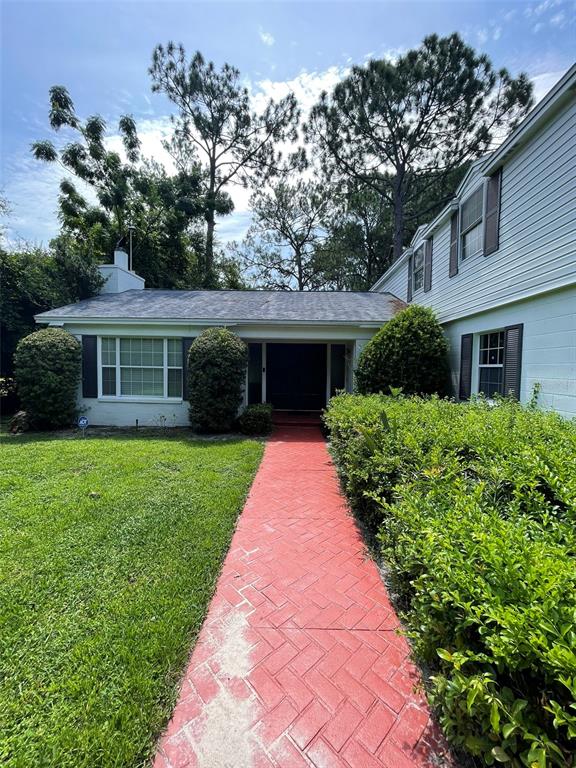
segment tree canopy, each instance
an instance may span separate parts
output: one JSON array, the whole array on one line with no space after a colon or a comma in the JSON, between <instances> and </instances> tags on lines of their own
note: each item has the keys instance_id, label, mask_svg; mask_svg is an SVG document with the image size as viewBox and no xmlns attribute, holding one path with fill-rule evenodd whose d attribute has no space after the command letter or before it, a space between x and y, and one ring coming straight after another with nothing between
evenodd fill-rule
<instances>
[{"instance_id":1,"label":"tree canopy","mask_svg":"<svg viewBox=\"0 0 576 768\"><path fill-rule=\"evenodd\" d=\"M170 176L160 163L141 159L136 124L130 116L121 117L118 126L126 160L119 153L108 148L106 123L99 115L92 116L83 121L77 115L72 100L64 87L55 85L50 91L49 125L56 131L66 128L75 138L59 149L49 139L33 143L32 152L37 159L52 163L57 162L81 183L82 190L69 178L62 179L58 203L61 231L55 242L56 249L75 253L86 261L109 262L116 242L127 234L129 224L135 228L133 266L151 288L190 288L199 286L198 263L204 245L199 225L203 211L200 168L195 164Z\"/></svg>"},{"instance_id":2,"label":"tree canopy","mask_svg":"<svg viewBox=\"0 0 576 768\"><path fill-rule=\"evenodd\" d=\"M242 246L233 250L258 287L282 290L316 290L326 286L322 267L317 258L318 249L325 236L325 224L330 207L330 200L318 185L300 179L292 184L283 180L274 184L267 190L256 191L251 200L251 208L254 221Z\"/></svg>"},{"instance_id":3,"label":"tree canopy","mask_svg":"<svg viewBox=\"0 0 576 768\"><path fill-rule=\"evenodd\" d=\"M350 74L334 88L332 94L324 93L312 112L306 128L308 140L320 154L324 166L333 178L352 179L375 191L391 210L393 220L392 239L394 259L399 256L405 243L407 218L427 216L428 211L410 211L414 198L424 195L426 183L433 184L440 198L453 194L453 172L488 150L516 125L532 104L532 85L524 73L513 79L506 69L495 70L487 55L479 54L456 34L445 37L430 34L420 46L392 60L370 60L366 66L354 66Z\"/></svg>"},{"instance_id":4,"label":"tree canopy","mask_svg":"<svg viewBox=\"0 0 576 768\"><path fill-rule=\"evenodd\" d=\"M232 182L246 184L256 176L261 179L268 178L276 172L281 159L280 142L295 140L299 112L293 93L277 102L270 100L264 110L258 114L252 107L248 89L241 85L239 70L225 63L220 70L197 51L188 62L184 46L169 42L166 46L158 45L154 50L150 72L153 91L165 94L177 108L177 114L172 116L174 135L167 145L178 163L201 162L204 191L204 215L206 223L206 234L202 265L202 282L205 287L215 287L214 256L216 217L225 201L224 194Z\"/></svg>"}]
</instances>

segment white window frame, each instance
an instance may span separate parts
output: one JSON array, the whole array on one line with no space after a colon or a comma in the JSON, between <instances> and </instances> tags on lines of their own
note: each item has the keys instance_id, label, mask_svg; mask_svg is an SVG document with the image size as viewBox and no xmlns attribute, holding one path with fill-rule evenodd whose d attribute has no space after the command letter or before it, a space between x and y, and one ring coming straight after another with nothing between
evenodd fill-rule
<instances>
[{"instance_id":1,"label":"white window frame","mask_svg":"<svg viewBox=\"0 0 576 768\"><path fill-rule=\"evenodd\" d=\"M483 183L474 189L459 205L459 227L458 248L459 262L463 263L475 257L483 254L484 250L484 223L486 212L486 185ZM481 203L481 217L476 223L464 229L462 227L462 211L465 204L481 190L482 205ZM476 227L480 227L480 249L471 254L464 255L464 237Z\"/></svg>"},{"instance_id":2,"label":"white window frame","mask_svg":"<svg viewBox=\"0 0 576 768\"><path fill-rule=\"evenodd\" d=\"M476 358L477 362L476 367L476 382L475 391L479 394L481 391L481 369L486 368L500 368L502 371L502 388L504 385L505 347L506 340L504 328L497 328L486 331L482 331L477 334L477 341ZM504 334L502 346L502 363L485 364L481 363L482 341L483 336L489 336L495 333ZM492 399L492 396L486 395L487 399ZM489 346L488 350L492 348Z\"/></svg>"},{"instance_id":3,"label":"white window frame","mask_svg":"<svg viewBox=\"0 0 576 768\"><path fill-rule=\"evenodd\" d=\"M106 401L139 402L163 402L180 403L184 401L182 395L175 397L168 397L168 370L179 370L183 373L183 359L180 367L168 365L168 338L181 340L179 337L131 336L108 334L97 337L97 357L98 399ZM143 395L121 395L120 339L130 339L155 338L161 338L163 342L163 396ZM102 358L102 338L114 338L116 345L115 353L116 395L103 395Z\"/></svg>"},{"instance_id":4,"label":"white window frame","mask_svg":"<svg viewBox=\"0 0 576 768\"><path fill-rule=\"evenodd\" d=\"M425 278L425 245L424 243L414 250L412 261L412 288L413 294L419 291L423 290ZM418 272L421 272L422 277L422 281L420 286L416 287L416 255L421 253L422 259L422 265Z\"/></svg>"}]
</instances>

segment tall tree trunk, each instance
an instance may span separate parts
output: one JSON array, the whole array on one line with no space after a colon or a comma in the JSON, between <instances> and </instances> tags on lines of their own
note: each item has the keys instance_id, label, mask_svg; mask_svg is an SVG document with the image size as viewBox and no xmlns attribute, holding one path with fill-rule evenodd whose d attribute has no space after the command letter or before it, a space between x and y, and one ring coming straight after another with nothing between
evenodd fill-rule
<instances>
[{"instance_id":1,"label":"tall tree trunk","mask_svg":"<svg viewBox=\"0 0 576 768\"><path fill-rule=\"evenodd\" d=\"M404 230L404 187L405 175L403 169L397 169L393 184L393 261L396 261L400 256L403 250Z\"/></svg>"},{"instance_id":2,"label":"tall tree trunk","mask_svg":"<svg viewBox=\"0 0 576 768\"><path fill-rule=\"evenodd\" d=\"M202 281L204 288L214 288L215 279L214 270L214 254L213 256L214 246L215 216L214 206L209 203L205 215L207 225L205 250Z\"/></svg>"},{"instance_id":3,"label":"tall tree trunk","mask_svg":"<svg viewBox=\"0 0 576 768\"><path fill-rule=\"evenodd\" d=\"M204 288L212 288L216 287L216 283L214 271L214 243L215 221L215 197L216 173L215 160L210 157L209 185L206 200L206 204L205 219L207 224L205 250L202 280Z\"/></svg>"},{"instance_id":4,"label":"tall tree trunk","mask_svg":"<svg viewBox=\"0 0 576 768\"><path fill-rule=\"evenodd\" d=\"M298 278L297 276L298 288L299 291L304 291L305 288L302 261L302 255L300 249L295 249L295 257L297 266L297 270Z\"/></svg>"}]
</instances>

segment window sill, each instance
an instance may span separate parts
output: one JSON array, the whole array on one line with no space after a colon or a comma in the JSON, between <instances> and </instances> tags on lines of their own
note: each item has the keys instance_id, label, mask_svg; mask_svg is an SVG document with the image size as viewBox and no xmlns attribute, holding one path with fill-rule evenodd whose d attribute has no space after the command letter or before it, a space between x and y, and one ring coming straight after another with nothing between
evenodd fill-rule
<instances>
[{"instance_id":1,"label":"window sill","mask_svg":"<svg viewBox=\"0 0 576 768\"><path fill-rule=\"evenodd\" d=\"M158 404L162 403L175 404L183 403L184 402L182 398L176 398L154 397L150 396L146 397L142 396L102 396L97 397L99 402L139 403L153 403Z\"/></svg>"}]
</instances>

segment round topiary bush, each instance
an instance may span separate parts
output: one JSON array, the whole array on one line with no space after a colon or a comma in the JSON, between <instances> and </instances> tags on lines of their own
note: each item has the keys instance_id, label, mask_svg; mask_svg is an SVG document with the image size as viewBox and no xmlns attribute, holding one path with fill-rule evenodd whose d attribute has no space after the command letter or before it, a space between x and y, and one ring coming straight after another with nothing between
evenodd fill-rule
<instances>
[{"instance_id":1,"label":"round topiary bush","mask_svg":"<svg viewBox=\"0 0 576 768\"><path fill-rule=\"evenodd\" d=\"M188 386L190 407L189 414L192 428L199 432L225 432L230 430L236 418L242 399L243 386L245 381L248 356L246 344L235 334L226 329L212 328L205 331L194 340L190 347L187 364Z\"/></svg>"},{"instance_id":2,"label":"round topiary bush","mask_svg":"<svg viewBox=\"0 0 576 768\"><path fill-rule=\"evenodd\" d=\"M70 426L74 421L77 411L77 392L81 374L81 345L74 336L64 330L55 328L47 328L28 335L19 342L14 357L15 376L18 392L23 409L27 414L32 427L42 429L64 427Z\"/></svg>"},{"instance_id":3,"label":"round topiary bush","mask_svg":"<svg viewBox=\"0 0 576 768\"><path fill-rule=\"evenodd\" d=\"M247 435L264 435L269 434L272 430L272 405L268 403L249 404L242 412L238 419L238 424L240 432Z\"/></svg>"},{"instance_id":4,"label":"round topiary bush","mask_svg":"<svg viewBox=\"0 0 576 768\"><path fill-rule=\"evenodd\" d=\"M402 388L402 393L408 395L416 394L423 395L431 394L448 395L450 390L449 379L448 345L439 322L431 309L412 304L397 314L369 341L360 356L356 373L358 391L363 394L379 393L390 394L390 388Z\"/></svg>"}]
</instances>

